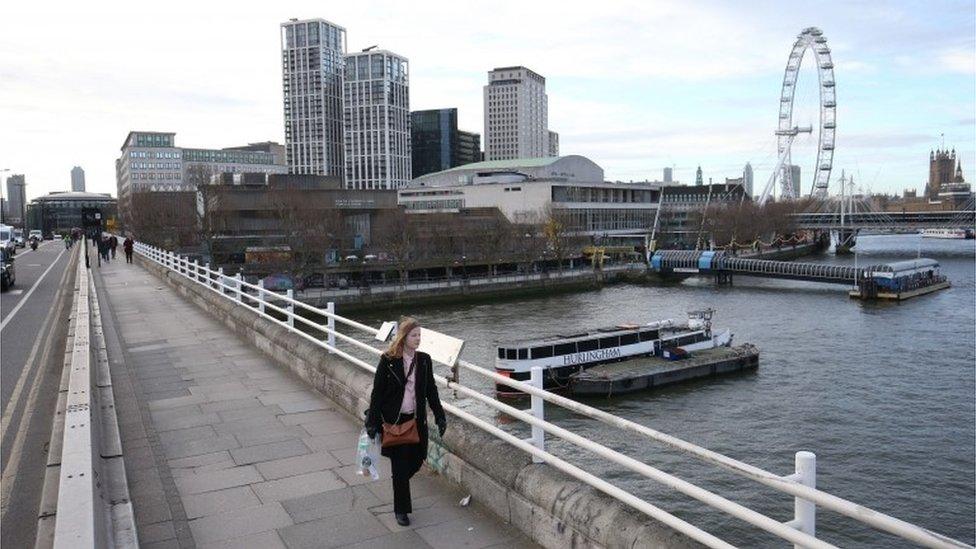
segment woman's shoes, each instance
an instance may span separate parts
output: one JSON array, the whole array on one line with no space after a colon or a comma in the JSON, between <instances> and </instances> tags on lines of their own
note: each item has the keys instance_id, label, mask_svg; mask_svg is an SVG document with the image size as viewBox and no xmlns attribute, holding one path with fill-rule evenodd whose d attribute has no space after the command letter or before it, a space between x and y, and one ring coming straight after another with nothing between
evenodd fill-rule
<instances>
[{"instance_id":1,"label":"woman's shoes","mask_svg":"<svg viewBox=\"0 0 976 549\"><path fill-rule=\"evenodd\" d=\"M395 516L397 524L401 526L410 526L410 521L408 515L404 513L396 513Z\"/></svg>"}]
</instances>

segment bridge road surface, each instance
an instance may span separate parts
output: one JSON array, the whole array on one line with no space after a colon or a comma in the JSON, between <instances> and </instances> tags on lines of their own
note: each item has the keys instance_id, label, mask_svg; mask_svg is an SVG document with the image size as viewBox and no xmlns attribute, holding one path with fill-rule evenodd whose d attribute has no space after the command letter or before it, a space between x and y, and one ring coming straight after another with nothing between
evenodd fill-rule
<instances>
[{"instance_id":1,"label":"bridge road surface","mask_svg":"<svg viewBox=\"0 0 976 549\"><path fill-rule=\"evenodd\" d=\"M0 295L0 401L2 408L0 454L2 503L0 507L0 545L7 547L33 547L37 517L47 458L47 450L63 364L66 338L73 295L74 270L66 268L81 246L66 251L61 240L43 240L35 252L27 248L19 249L14 258L16 280L12 288Z\"/></svg>"},{"instance_id":2,"label":"bridge road surface","mask_svg":"<svg viewBox=\"0 0 976 549\"><path fill-rule=\"evenodd\" d=\"M337 547L376 548L537 547L512 526L502 522L474 501L469 507L458 506L465 493L424 468L412 481L413 511L410 527L398 527L393 516L389 460L382 458L377 482L355 473L354 456L361 423L242 340L231 331L137 264L128 265L123 261L93 266L120 424L124 459L142 549L187 547L216 548L306 548Z\"/></svg>"}]
</instances>

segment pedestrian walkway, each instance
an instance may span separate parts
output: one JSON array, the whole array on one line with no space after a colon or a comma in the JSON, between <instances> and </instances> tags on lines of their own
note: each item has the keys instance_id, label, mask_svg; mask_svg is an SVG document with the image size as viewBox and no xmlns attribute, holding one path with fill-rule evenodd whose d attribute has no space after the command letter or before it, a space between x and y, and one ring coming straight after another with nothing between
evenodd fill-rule
<instances>
[{"instance_id":1,"label":"pedestrian walkway","mask_svg":"<svg viewBox=\"0 0 976 549\"><path fill-rule=\"evenodd\" d=\"M355 474L354 454L361 423L253 348L139 266L119 260L96 267L96 279L116 395L126 465L141 544L146 549L186 547L219 548L407 547L416 548L535 547L515 529L476 504L463 508L458 503L466 494L425 468L411 482L414 501L411 527L399 527L393 515L389 462L381 459L379 481Z\"/></svg>"}]
</instances>

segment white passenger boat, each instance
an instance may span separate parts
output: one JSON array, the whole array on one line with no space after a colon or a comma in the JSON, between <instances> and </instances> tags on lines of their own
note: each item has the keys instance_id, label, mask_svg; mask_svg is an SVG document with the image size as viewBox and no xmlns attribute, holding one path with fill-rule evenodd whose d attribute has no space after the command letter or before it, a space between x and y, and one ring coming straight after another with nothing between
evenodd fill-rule
<instances>
[{"instance_id":1,"label":"white passenger boat","mask_svg":"<svg viewBox=\"0 0 976 549\"><path fill-rule=\"evenodd\" d=\"M921 233L923 238L955 239L972 239L972 233L964 229L923 229Z\"/></svg>"},{"instance_id":2,"label":"white passenger boat","mask_svg":"<svg viewBox=\"0 0 976 549\"><path fill-rule=\"evenodd\" d=\"M714 334L711 326L712 308L688 312L687 322L679 322L669 319L643 324L624 324L577 333L546 336L497 344L496 373L521 381L528 380L533 367L543 368L544 388L562 388L568 384L569 376L598 364L620 361L645 356L670 356L730 345L733 335L729 329ZM501 393L512 393L517 391L499 384L496 389Z\"/></svg>"}]
</instances>

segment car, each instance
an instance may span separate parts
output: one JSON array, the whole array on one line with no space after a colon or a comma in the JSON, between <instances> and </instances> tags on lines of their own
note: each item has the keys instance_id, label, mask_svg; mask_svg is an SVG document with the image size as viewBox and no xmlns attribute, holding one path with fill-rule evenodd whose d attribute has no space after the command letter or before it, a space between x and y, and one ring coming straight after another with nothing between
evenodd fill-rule
<instances>
[{"instance_id":1,"label":"car","mask_svg":"<svg viewBox=\"0 0 976 549\"><path fill-rule=\"evenodd\" d=\"M29 233L28 239L32 238L36 238L38 241L43 240L43 233L41 230L37 229L32 229Z\"/></svg>"},{"instance_id":2,"label":"car","mask_svg":"<svg viewBox=\"0 0 976 549\"><path fill-rule=\"evenodd\" d=\"M14 258L8 252L6 248L2 248L0 251L0 291L7 291L10 287L14 285L15 279Z\"/></svg>"},{"instance_id":3,"label":"car","mask_svg":"<svg viewBox=\"0 0 976 549\"><path fill-rule=\"evenodd\" d=\"M59 233L57 233L53 235L53 239L56 240L60 240L64 237Z\"/></svg>"},{"instance_id":4,"label":"car","mask_svg":"<svg viewBox=\"0 0 976 549\"><path fill-rule=\"evenodd\" d=\"M359 257L355 255L349 255L344 258L344 261L351 262L360 260L359 259Z\"/></svg>"},{"instance_id":5,"label":"car","mask_svg":"<svg viewBox=\"0 0 976 549\"><path fill-rule=\"evenodd\" d=\"M23 229L14 229L13 231L15 246L19 248L24 248L26 245L26 241L23 236Z\"/></svg>"},{"instance_id":6,"label":"car","mask_svg":"<svg viewBox=\"0 0 976 549\"><path fill-rule=\"evenodd\" d=\"M16 255L16 243L12 227L5 225L0 225L0 247L4 250L11 256Z\"/></svg>"}]
</instances>

